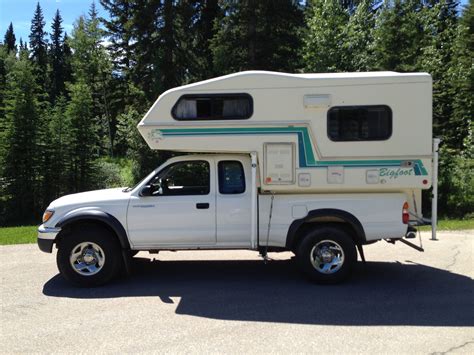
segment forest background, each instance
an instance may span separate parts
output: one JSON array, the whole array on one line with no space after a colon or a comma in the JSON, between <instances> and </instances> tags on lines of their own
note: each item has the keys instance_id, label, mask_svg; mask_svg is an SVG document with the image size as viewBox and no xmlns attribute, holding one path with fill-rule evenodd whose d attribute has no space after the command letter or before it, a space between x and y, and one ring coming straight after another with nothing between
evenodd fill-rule
<instances>
[{"instance_id":1,"label":"forest background","mask_svg":"<svg viewBox=\"0 0 474 355\"><path fill-rule=\"evenodd\" d=\"M33 13L29 38L16 40L13 23L9 26L0 45L0 226L37 224L43 211L52 200L65 194L94 189L132 185L169 157L172 153L151 151L139 135L135 126L161 92L176 86L242 70L269 70L296 73L394 70L400 72L429 72L433 78L433 106L434 136L442 138L440 167L439 208L442 217L472 218L474 209L473 138L474 88L474 11L471 0L460 10L459 2L451 0L353 0L311 0L305 1L273 0L100 0L100 4L108 13L108 18L101 18L93 2L87 14L78 17L70 33L64 32L60 11L56 12L50 29L46 27L40 2Z\"/></svg>"}]
</instances>

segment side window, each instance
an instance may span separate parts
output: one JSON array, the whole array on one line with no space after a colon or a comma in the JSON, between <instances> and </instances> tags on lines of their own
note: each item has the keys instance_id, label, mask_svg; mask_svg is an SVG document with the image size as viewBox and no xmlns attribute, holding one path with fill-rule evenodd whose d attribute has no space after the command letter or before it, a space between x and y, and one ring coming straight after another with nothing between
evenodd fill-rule
<instances>
[{"instance_id":1,"label":"side window","mask_svg":"<svg viewBox=\"0 0 474 355\"><path fill-rule=\"evenodd\" d=\"M243 168L242 164L238 161L220 161L218 164L219 190L220 194L240 194L245 192L245 177Z\"/></svg>"},{"instance_id":2,"label":"side window","mask_svg":"<svg viewBox=\"0 0 474 355\"><path fill-rule=\"evenodd\" d=\"M358 106L336 107L331 108L328 112L327 121L327 129L328 137L333 141L375 141L388 139L392 134L392 111L388 106L382 105L376 106Z\"/></svg>"},{"instance_id":3,"label":"side window","mask_svg":"<svg viewBox=\"0 0 474 355\"><path fill-rule=\"evenodd\" d=\"M169 166L162 171L149 182L152 187L152 195L161 195L165 196L180 195L207 195L210 191L210 178L209 163L206 161L187 161L175 163Z\"/></svg>"},{"instance_id":4,"label":"side window","mask_svg":"<svg viewBox=\"0 0 474 355\"><path fill-rule=\"evenodd\" d=\"M253 112L253 101L251 96L247 94L201 94L197 95L183 95L174 106L172 110L172 115L174 119L179 120L238 120L250 118Z\"/></svg>"}]
</instances>

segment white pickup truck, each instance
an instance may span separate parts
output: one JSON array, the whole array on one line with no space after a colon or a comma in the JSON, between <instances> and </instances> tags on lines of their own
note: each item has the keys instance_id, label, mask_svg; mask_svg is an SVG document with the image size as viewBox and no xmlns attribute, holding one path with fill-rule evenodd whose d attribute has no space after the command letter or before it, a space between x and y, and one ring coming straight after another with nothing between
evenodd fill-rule
<instances>
[{"instance_id":1,"label":"white pickup truck","mask_svg":"<svg viewBox=\"0 0 474 355\"><path fill-rule=\"evenodd\" d=\"M292 251L301 270L311 279L320 283L337 283L349 276L357 260L357 250L364 260L362 246L383 239L394 241L415 237L415 225L427 222L421 217L421 190L435 186L436 167L431 165L437 149L431 147L431 78L426 74L373 73L296 75L264 72L244 72L185 86L164 92L137 127L152 149L165 149L199 154L182 155L168 160L134 187L86 192L60 197L48 206L38 231L38 244L41 250L50 253L56 244L58 270L68 281L81 286L97 286L108 282L123 270L129 271L132 256L138 251L219 249L246 249L259 251L265 258L268 251ZM424 128L413 137L411 129Z\"/></svg>"},{"instance_id":2,"label":"white pickup truck","mask_svg":"<svg viewBox=\"0 0 474 355\"><path fill-rule=\"evenodd\" d=\"M133 188L100 190L64 196L52 202L45 213L43 224L39 227L38 244L42 251L51 252L54 242L58 248L57 263L61 274L68 280L79 285L91 286L105 283L117 275L128 262L133 251L144 250L215 249L253 249L251 237L251 161L248 155L191 155L171 159ZM356 247L383 238L396 239L406 235L408 219L405 196L399 192L374 194L280 195L258 194L258 214L259 224L256 246L261 251L291 250L295 252L300 266L310 277L319 282L337 282L347 277L357 260ZM272 218L268 232L270 210L272 208Z\"/></svg>"}]
</instances>

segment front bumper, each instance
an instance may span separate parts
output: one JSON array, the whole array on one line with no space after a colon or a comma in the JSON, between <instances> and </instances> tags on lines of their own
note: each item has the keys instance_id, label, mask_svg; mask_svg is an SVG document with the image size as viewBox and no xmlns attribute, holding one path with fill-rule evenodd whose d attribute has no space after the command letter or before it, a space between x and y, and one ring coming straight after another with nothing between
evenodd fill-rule
<instances>
[{"instance_id":1,"label":"front bumper","mask_svg":"<svg viewBox=\"0 0 474 355\"><path fill-rule=\"evenodd\" d=\"M45 227L44 225L40 225L38 229L37 239L37 243L40 250L47 253L51 253L54 242L57 235L61 230L60 228L53 228Z\"/></svg>"}]
</instances>

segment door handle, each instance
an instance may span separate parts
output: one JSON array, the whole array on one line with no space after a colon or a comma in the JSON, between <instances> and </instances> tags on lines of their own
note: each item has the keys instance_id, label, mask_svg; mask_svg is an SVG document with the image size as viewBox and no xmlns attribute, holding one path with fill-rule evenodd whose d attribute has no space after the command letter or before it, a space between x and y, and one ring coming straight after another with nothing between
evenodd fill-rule
<instances>
[{"instance_id":1,"label":"door handle","mask_svg":"<svg viewBox=\"0 0 474 355\"><path fill-rule=\"evenodd\" d=\"M208 209L210 205L208 204L210 203L197 203L196 206L197 209Z\"/></svg>"}]
</instances>

